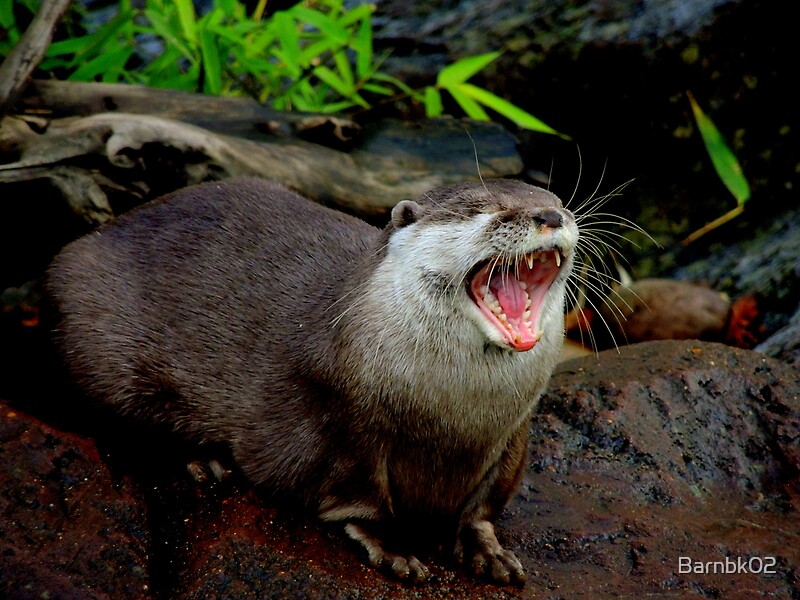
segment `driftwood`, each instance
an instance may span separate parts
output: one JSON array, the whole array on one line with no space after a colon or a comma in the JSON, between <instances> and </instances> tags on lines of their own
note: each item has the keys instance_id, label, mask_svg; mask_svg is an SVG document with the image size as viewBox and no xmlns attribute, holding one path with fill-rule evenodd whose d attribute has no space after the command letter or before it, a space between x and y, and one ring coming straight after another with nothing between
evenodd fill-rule
<instances>
[{"instance_id":1,"label":"driftwood","mask_svg":"<svg viewBox=\"0 0 800 600\"><path fill-rule=\"evenodd\" d=\"M213 97L136 86L34 81L17 107L19 115L6 117L0 124L0 156L8 157L0 165L0 183L49 179L74 209L93 222L106 220L112 212L104 197L108 189L133 195L133 204L190 183L239 175L259 175L287 185L316 200L368 217L382 217L401 199L415 197L436 186L477 178L479 165L482 177L498 177L518 174L522 168L513 137L499 125L444 119L420 122L382 121L361 127L350 120L322 115L281 113L264 108L250 99Z\"/></svg>"}]
</instances>

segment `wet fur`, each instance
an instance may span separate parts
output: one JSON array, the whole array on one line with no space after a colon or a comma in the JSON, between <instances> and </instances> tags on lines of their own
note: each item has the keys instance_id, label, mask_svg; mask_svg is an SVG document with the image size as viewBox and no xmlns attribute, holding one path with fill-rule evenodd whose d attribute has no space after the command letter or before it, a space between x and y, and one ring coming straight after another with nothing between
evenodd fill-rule
<instances>
[{"instance_id":1,"label":"wet fur","mask_svg":"<svg viewBox=\"0 0 800 600\"><path fill-rule=\"evenodd\" d=\"M276 185L253 178L190 187L136 210L66 247L50 267L46 287L60 317L55 335L75 382L95 401L145 422L164 423L190 440L227 443L239 467L255 483L271 491L293 494L327 520L348 521L348 533L366 547L371 561L401 577L425 579L428 570L414 558L385 550L379 524L441 519L457 536L455 554L474 570L500 582L524 580L521 564L498 544L491 525L516 489L526 458L528 420L557 361L563 337L563 307L568 264L551 288L539 324L546 334L531 351L519 353L504 349L501 336L483 321L464 291L466 274L477 263L500 253L522 253L545 238L532 217L554 207L565 217L565 226L548 232L548 243L561 245L570 264L578 233L574 220L551 193L518 182L498 181L442 189L396 207L385 231L318 205Z\"/></svg>"}]
</instances>

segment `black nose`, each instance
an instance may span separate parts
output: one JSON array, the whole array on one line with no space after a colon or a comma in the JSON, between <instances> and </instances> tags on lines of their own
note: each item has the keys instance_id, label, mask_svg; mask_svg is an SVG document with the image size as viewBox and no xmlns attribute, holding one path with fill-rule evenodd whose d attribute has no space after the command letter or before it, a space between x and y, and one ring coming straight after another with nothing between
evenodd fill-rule
<instances>
[{"instance_id":1,"label":"black nose","mask_svg":"<svg viewBox=\"0 0 800 600\"><path fill-rule=\"evenodd\" d=\"M563 217L561 213L553 209L545 209L533 216L534 221L538 227L546 226L552 228L560 228L563 224Z\"/></svg>"}]
</instances>

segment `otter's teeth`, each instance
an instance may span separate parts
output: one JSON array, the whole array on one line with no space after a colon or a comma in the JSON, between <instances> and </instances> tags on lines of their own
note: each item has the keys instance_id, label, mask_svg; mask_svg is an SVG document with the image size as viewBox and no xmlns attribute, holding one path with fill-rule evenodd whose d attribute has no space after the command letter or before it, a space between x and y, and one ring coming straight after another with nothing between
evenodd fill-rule
<instances>
[{"instance_id":1,"label":"otter's teeth","mask_svg":"<svg viewBox=\"0 0 800 600\"><path fill-rule=\"evenodd\" d=\"M525 257L527 264L529 269L533 270L534 257L534 253L528 253Z\"/></svg>"},{"instance_id":2,"label":"otter's teeth","mask_svg":"<svg viewBox=\"0 0 800 600\"><path fill-rule=\"evenodd\" d=\"M484 300L485 304L489 307L492 313L499 317L504 315L500 304L498 299L494 295L488 288L487 285L484 295Z\"/></svg>"}]
</instances>

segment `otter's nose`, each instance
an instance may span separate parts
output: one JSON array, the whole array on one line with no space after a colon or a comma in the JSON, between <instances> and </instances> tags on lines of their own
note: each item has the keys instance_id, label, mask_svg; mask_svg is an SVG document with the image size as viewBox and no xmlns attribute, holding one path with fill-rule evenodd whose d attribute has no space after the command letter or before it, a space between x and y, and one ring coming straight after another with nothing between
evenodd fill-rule
<instances>
[{"instance_id":1,"label":"otter's nose","mask_svg":"<svg viewBox=\"0 0 800 600\"><path fill-rule=\"evenodd\" d=\"M560 228L563 223L563 217L561 213L553 209L546 209L532 216L534 221L538 227Z\"/></svg>"}]
</instances>

